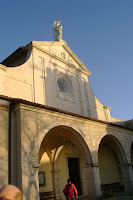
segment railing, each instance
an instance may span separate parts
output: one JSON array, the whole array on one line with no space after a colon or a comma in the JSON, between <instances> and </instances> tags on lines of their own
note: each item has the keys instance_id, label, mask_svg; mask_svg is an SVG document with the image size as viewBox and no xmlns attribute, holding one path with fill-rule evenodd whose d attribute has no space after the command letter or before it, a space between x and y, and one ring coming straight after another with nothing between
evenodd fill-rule
<instances>
[{"instance_id":1,"label":"railing","mask_svg":"<svg viewBox=\"0 0 133 200\"><path fill-rule=\"evenodd\" d=\"M124 186L122 185L118 182L114 183L108 184L105 184L101 185L102 191L104 193L108 193L112 192L123 191L124 190Z\"/></svg>"}]
</instances>

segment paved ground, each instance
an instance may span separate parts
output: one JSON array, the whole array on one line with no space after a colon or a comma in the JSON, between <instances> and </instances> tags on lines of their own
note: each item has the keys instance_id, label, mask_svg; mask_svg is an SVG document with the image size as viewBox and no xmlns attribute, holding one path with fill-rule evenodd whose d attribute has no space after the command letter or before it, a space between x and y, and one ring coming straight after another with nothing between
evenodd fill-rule
<instances>
[{"instance_id":1,"label":"paved ground","mask_svg":"<svg viewBox=\"0 0 133 200\"><path fill-rule=\"evenodd\" d=\"M115 197L115 200L133 200L133 196L124 196L122 197Z\"/></svg>"},{"instance_id":2,"label":"paved ground","mask_svg":"<svg viewBox=\"0 0 133 200\"><path fill-rule=\"evenodd\" d=\"M119 197L114 197L114 199L112 200L133 200L133 196L123 196ZM88 200L88 198L86 197L82 197L78 198L78 200Z\"/></svg>"}]
</instances>

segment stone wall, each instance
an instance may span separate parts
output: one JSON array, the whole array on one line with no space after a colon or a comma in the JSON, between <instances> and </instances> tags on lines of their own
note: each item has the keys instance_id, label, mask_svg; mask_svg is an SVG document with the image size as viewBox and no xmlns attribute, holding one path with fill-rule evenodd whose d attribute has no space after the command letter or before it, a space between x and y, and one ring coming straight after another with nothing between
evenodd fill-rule
<instances>
[{"instance_id":1,"label":"stone wall","mask_svg":"<svg viewBox=\"0 0 133 200\"><path fill-rule=\"evenodd\" d=\"M0 189L3 185L7 185L9 182L9 131L9 111L8 102L1 100L0 101Z\"/></svg>"},{"instance_id":2,"label":"stone wall","mask_svg":"<svg viewBox=\"0 0 133 200\"><path fill-rule=\"evenodd\" d=\"M87 161L86 166L89 170L86 175L86 179L89 183L89 195L93 199L95 199L94 194L94 190L96 195L96 196L100 198L101 192L101 184L99 171L98 156L99 145L104 136L108 136L112 137L116 145L121 153L121 161L124 164L125 168L123 172L124 174L124 181L125 187L130 186L129 190L131 190L132 185L131 184L132 176L132 172L128 168L128 164L131 163L131 145L133 140L132 131L121 127L113 126L107 124L81 118L61 113L26 105L21 104L16 107L16 109L20 109L21 127L21 139L22 171L22 183L24 195L24 199L36 199L36 195L39 190L38 183L38 174L39 168L38 162L39 150L42 142L45 137L53 128L62 126L75 131L71 131L72 135L73 143L78 144L80 149L82 148L86 156ZM91 171L91 174L88 172Z\"/></svg>"}]
</instances>

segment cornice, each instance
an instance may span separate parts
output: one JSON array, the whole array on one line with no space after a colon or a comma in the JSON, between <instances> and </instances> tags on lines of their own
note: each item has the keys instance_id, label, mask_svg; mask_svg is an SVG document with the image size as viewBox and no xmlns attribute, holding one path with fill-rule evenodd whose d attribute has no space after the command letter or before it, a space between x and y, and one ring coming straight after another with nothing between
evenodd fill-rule
<instances>
[{"instance_id":1,"label":"cornice","mask_svg":"<svg viewBox=\"0 0 133 200\"><path fill-rule=\"evenodd\" d=\"M0 70L3 70L5 72L7 69L5 65L1 64L0 65Z\"/></svg>"},{"instance_id":2,"label":"cornice","mask_svg":"<svg viewBox=\"0 0 133 200\"><path fill-rule=\"evenodd\" d=\"M0 99L8 101L12 103L13 108L21 107L19 106L22 105L22 104L28 106L37 107L38 109L42 109L49 110L56 113L60 113L70 116L78 117L79 119L83 119L91 121L95 123L102 124L108 126L108 128L114 128L118 130L118 129L123 130L121 129L126 130L133 132L133 129L127 127L121 126L123 125L113 124L114 123L104 121L97 119L86 116L85 116L78 114L67 111L66 111L56 108L44 105L32 102L21 99L13 98L2 95L0 95Z\"/></svg>"},{"instance_id":3,"label":"cornice","mask_svg":"<svg viewBox=\"0 0 133 200\"><path fill-rule=\"evenodd\" d=\"M9 110L9 105L1 104L0 102L0 110Z\"/></svg>"},{"instance_id":4,"label":"cornice","mask_svg":"<svg viewBox=\"0 0 133 200\"><path fill-rule=\"evenodd\" d=\"M72 64L60 57L42 48L35 44L37 43L33 41L26 47L30 47L31 44L32 46L33 47L39 50L44 53L45 53L50 56L71 67L87 75L88 76L92 75L91 74L91 73L84 65L80 60L70 48L68 47L66 42L64 41L60 43L59 41L60 46L63 46L73 58L79 65L81 68L81 69L76 67L76 66ZM51 45L48 46L58 46L56 45L58 44L54 42L52 43L51 41ZM41 41L40 44L41 46ZM43 47L43 42L42 45ZM48 43L46 44L48 45Z\"/></svg>"},{"instance_id":5,"label":"cornice","mask_svg":"<svg viewBox=\"0 0 133 200\"><path fill-rule=\"evenodd\" d=\"M78 61L77 62L81 67L82 68L86 71L87 75L90 76L91 74L91 73L80 60L76 55L70 48L71 47L68 47L67 43L64 43L63 46L71 55L74 59L74 60Z\"/></svg>"}]
</instances>

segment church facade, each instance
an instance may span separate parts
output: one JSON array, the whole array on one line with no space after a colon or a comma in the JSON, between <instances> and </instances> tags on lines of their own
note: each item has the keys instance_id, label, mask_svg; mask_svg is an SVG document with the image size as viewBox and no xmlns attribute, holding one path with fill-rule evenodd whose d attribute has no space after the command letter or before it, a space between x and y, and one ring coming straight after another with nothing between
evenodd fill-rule
<instances>
[{"instance_id":1,"label":"church facade","mask_svg":"<svg viewBox=\"0 0 133 200\"><path fill-rule=\"evenodd\" d=\"M108 190L118 195L132 195L133 187L133 171L132 167L133 157L133 132L132 121L126 122L114 118L110 116L110 107L104 105L98 101L91 88L88 79L91 73L62 39L56 39L57 34L56 29L55 41L33 41L26 46L18 49L0 64L0 135L1 139L0 150L0 161L1 171L0 186L11 184L15 185L21 189L24 196L24 200L38 200L40 192L46 192L53 191L57 199L64 200L63 190L69 176L75 184L78 190L79 198L83 199L100 200L104 192Z\"/></svg>"}]
</instances>

